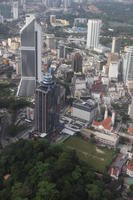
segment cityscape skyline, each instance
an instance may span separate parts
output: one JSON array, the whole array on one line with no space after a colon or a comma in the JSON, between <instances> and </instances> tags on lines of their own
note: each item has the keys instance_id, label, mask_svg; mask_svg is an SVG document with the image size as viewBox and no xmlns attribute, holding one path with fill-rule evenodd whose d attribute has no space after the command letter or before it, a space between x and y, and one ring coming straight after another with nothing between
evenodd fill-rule
<instances>
[{"instance_id":1,"label":"cityscape skyline","mask_svg":"<svg viewBox=\"0 0 133 200\"><path fill-rule=\"evenodd\" d=\"M7 1L1 0L0 3L0 169L0 180L1 184L0 191L0 200L6 200L110 200L133 200L133 1L103 0L11 0Z\"/></svg>"}]
</instances>

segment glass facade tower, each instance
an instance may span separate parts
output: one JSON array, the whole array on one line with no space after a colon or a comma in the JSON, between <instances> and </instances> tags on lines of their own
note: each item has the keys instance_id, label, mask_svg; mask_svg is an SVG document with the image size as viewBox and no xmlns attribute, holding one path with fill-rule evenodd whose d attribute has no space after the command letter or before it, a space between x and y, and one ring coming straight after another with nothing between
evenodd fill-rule
<instances>
[{"instance_id":1,"label":"glass facade tower","mask_svg":"<svg viewBox=\"0 0 133 200\"><path fill-rule=\"evenodd\" d=\"M45 133L48 134L54 131L55 130L58 123L59 112L58 111L58 89L56 84L54 83L50 74L46 74L44 77L44 79L40 84L36 90L35 101L35 120L36 128L37 132L41 133Z\"/></svg>"},{"instance_id":2,"label":"glass facade tower","mask_svg":"<svg viewBox=\"0 0 133 200\"><path fill-rule=\"evenodd\" d=\"M31 16L26 19L26 23L24 27L22 28L21 33L21 80L18 89L18 96L24 96L29 97L34 95L35 91L36 83L41 81L42 74L41 71L41 28L39 24L36 21L34 17L35 16Z\"/></svg>"}]
</instances>

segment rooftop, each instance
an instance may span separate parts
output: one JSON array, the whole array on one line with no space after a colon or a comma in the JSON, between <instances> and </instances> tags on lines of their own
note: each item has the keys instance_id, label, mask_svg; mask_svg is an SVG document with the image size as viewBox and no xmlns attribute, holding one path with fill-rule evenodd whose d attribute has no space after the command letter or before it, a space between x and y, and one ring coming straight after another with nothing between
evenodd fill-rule
<instances>
[{"instance_id":1,"label":"rooftop","mask_svg":"<svg viewBox=\"0 0 133 200\"><path fill-rule=\"evenodd\" d=\"M128 170L133 171L133 160L129 161L127 166Z\"/></svg>"},{"instance_id":2,"label":"rooftop","mask_svg":"<svg viewBox=\"0 0 133 200\"><path fill-rule=\"evenodd\" d=\"M98 127L101 126L105 129L107 130L111 130L112 129L111 122L112 124L112 119L113 118L109 117L100 122L94 120L93 123L93 125Z\"/></svg>"},{"instance_id":3,"label":"rooftop","mask_svg":"<svg viewBox=\"0 0 133 200\"><path fill-rule=\"evenodd\" d=\"M74 107L84 110L89 111L95 108L96 108L96 104L95 100L91 99L89 99L85 101L81 100L82 99L78 99L73 102L73 107Z\"/></svg>"},{"instance_id":4,"label":"rooftop","mask_svg":"<svg viewBox=\"0 0 133 200\"><path fill-rule=\"evenodd\" d=\"M131 135L133 135L133 127L129 127L128 129L128 133Z\"/></svg>"},{"instance_id":5,"label":"rooftop","mask_svg":"<svg viewBox=\"0 0 133 200\"><path fill-rule=\"evenodd\" d=\"M51 84L49 85L53 84L52 76L48 73L47 72L44 76L44 78L42 82L43 84L47 85Z\"/></svg>"}]
</instances>

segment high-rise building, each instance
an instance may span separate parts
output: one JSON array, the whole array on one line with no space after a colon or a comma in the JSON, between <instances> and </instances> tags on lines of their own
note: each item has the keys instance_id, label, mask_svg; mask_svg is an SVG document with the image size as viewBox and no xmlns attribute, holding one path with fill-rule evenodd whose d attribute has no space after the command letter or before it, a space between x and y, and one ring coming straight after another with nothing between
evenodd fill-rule
<instances>
[{"instance_id":1,"label":"high-rise building","mask_svg":"<svg viewBox=\"0 0 133 200\"><path fill-rule=\"evenodd\" d=\"M53 7L58 8L61 6L61 0L54 0L53 3Z\"/></svg>"},{"instance_id":2,"label":"high-rise building","mask_svg":"<svg viewBox=\"0 0 133 200\"><path fill-rule=\"evenodd\" d=\"M75 54L72 59L72 63L73 71L77 73L80 72L82 72L82 55L81 57L80 53L75 53Z\"/></svg>"},{"instance_id":3,"label":"high-rise building","mask_svg":"<svg viewBox=\"0 0 133 200\"><path fill-rule=\"evenodd\" d=\"M47 0L45 2L45 6L48 8L54 7L51 5L53 5L52 2L52 0Z\"/></svg>"},{"instance_id":4,"label":"high-rise building","mask_svg":"<svg viewBox=\"0 0 133 200\"><path fill-rule=\"evenodd\" d=\"M27 10L26 9L26 0L20 0L19 3L19 7L23 8L23 11Z\"/></svg>"},{"instance_id":5,"label":"high-rise building","mask_svg":"<svg viewBox=\"0 0 133 200\"><path fill-rule=\"evenodd\" d=\"M112 49L111 53L120 53L121 42L121 38L116 37L118 38L114 37L112 39Z\"/></svg>"},{"instance_id":6,"label":"high-rise building","mask_svg":"<svg viewBox=\"0 0 133 200\"><path fill-rule=\"evenodd\" d=\"M52 49L56 49L57 44L56 39L54 34L47 34L46 37L46 44L47 48Z\"/></svg>"},{"instance_id":7,"label":"high-rise building","mask_svg":"<svg viewBox=\"0 0 133 200\"><path fill-rule=\"evenodd\" d=\"M4 19L2 15L0 15L0 23L2 23L3 25Z\"/></svg>"},{"instance_id":8,"label":"high-rise building","mask_svg":"<svg viewBox=\"0 0 133 200\"><path fill-rule=\"evenodd\" d=\"M26 18L26 22L25 26L21 29L21 53L21 80L18 89L17 95L20 96L25 96L29 97L34 95L36 86L36 84L42 80L41 63L41 28L39 24L36 21L34 16L30 15L30 16Z\"/></svg>"},{"instance_id":9,"label":"high-rise building","mask_svg":"<svg viewBox=\"0 0 133 200\"><path fill-rule=\"evenodd\" d=\"M55 23L56 23L56 15L50 15L50 24Z\"/></svg>"},{"instance_id":10,"label":"high-rise building","mask_svg":"<svg viewBox=\"0 0 133 200\"><path fill-rule=\"evenodd\" d=\"M12 17L12 7L10 3L11 2L6 1L8 2L4 1L2 2L0 2L0 15L2 15L4 19L11 19Z\"/></svg>"},{"instance_id":11,"label":"high-rise building","mask_svg":"<svg viewBox=\"0 0 133 200\"><path fill-rule=\"evenodd\" d=\"M54 8L52 7L56 8L60 7L61 3L61 0L46 0L45 2L45 6L49 8Z\"/></svg>"},{"instance_id":12,"label":"high-rise building","mask_svg":"<svg viewBox=\"0 0 133 200\"><path fill-rule=\"evenodd\" d=\"M123 78L124 82L133 81L133 46L131 46L128 48L128 52L123 56Z\"/></svg>"},{"instance_id":13,"label":"high-rise building","mask_svg":"<svg viewBox=\"0 0 133 200\"><path fill-rule=\"evenodd\" d=\"M88 20L88 25L87 40L87 48L89 49L93 49L98 47L99 45L99 38L100 30L102 23L102 21L97 19L92 19Z\"/></svg>"},{"instance_id":14,"label":"high-rise building","mask_svg":"<svg viewBox=\"0 0 133 200\"><path fill-rule=\"evenodd\" d=\"M49 74L45 74L44 79L36 90L35 101L35 118L36 130L40 133L44 133L48 134L53 132L56 128L58 124L59 117L58 104L58 90L57 86L52 79L52 76Z\"/></svg>"},{"instance_id":15,"label":"high-rise building","mask_svg":"<svg viewBox=\"0 0 133 200\"><path fill-rule=\"evenodd\" d=\"M71 0L63 0L63 3L64 9L67 9L71 7Z\"/></svg>"},{"instance_id":16,"label":"high-rise building","mask_svg":"<svg viewBox=\"0 0 133 200\"><path fill-rule=\"evenodd\" d=\"M18 19L18 1L14 1L13 4L13 18L14 20Z\"/></svg>"},{"instance_id":17,"label":"high-rise building","mask_svg":"<svg viewBox=\"0 0 133 200\"><path fill-rule=\"evenodd\" d=\"M110 80L118 80L119 71L120 67L120 60L116 60L118 61L111 61L109 67L109 74L108 75Z\"/></svg>"},{"instance_id":18,"label":"high-rise building","mask_svg":"<svg viewBox=\"0 0 133 200\"><path fill-rule=\"evenodd\" d=\"M66 50L64 44L62 44L60 43L58 47L57 52L58 59L65 59L66 55Z\"/></svg>"}]
</instances>

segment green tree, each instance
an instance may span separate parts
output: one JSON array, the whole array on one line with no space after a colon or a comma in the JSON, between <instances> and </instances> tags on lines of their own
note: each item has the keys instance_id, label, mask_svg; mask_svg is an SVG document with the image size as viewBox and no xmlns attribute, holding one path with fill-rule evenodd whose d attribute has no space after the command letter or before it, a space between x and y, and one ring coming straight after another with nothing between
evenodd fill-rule
<instances>
[{"instance_id":1,"label":"green tree","mask_svg":"<svg viewBox=\"0 0 133 200\"><path fill-rule=\"evenodd\" d=\"M95 200L99 200L101 196L101 192L99 187L97 185L93 184L88 184L86 187L86 191L88 194L88 199Z\"/></svg>"},{"instance_id":2,"label":"green tree","mask_svg":"<svg viewBox=\"0 0 133 200\"><path fill-rule=\"evenodd\" d=\"M56 190L56 185L52 183L50 183L46 181L43 181L39 183L38 186L38 192L37 192L35 200L45 200L43 199L48 200L55 200L59 199L59 193L57 189Z\"/></svg>"}]
</instances>

